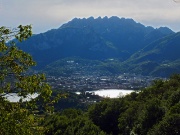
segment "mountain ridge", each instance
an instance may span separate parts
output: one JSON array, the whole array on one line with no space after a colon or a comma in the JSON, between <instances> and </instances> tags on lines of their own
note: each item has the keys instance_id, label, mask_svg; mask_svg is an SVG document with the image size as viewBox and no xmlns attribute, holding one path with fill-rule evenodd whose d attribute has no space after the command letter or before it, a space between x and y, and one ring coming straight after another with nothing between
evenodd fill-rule
<instances>
[{"instance_id":1,"label":"mountain ridge","mask_svg":"<svg viewBox=\"0 0 180 135\"><path fill-rule=\"evenodd\" d=\"M150 44L170 35L174 35L175 32L166 27L154 28L150 26L145 26L142 24L136 22L132 19L119 18L119 17L114 16L109 18L107 17L102 18L100 17L96 18L91 17L86 19L85 18L81 19L75 18L59 27L58 29L53 29L41 34L35 35L28 40L22 43L18 44L19 47L25 51L31 54L38 64L37 69L42 69L51 63L55 62L55 61L69 57L79 57L83 59L96 60L103 60L113 58L118 59L120 63L128 63L129 59L136 53L144 48Z\"/></svg>"}]
</instances>

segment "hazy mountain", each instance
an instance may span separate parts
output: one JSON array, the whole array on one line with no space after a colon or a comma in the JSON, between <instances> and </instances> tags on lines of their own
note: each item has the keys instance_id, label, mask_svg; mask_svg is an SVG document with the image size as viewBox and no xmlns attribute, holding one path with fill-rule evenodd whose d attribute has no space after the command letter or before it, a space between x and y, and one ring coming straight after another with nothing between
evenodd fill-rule
<instances>
[{"instance_id":1,"label":"hazy mountain","mask_svg":"<svg viewBox=\"0 0 180 135\"><path fill-rule=\"evenodd\" d=\"M51 30L44 33L39 34L35 35L26 41L19 44L19 47L33 55L34 59L36 60L38 64L37 68L42 68L51 63L57 60L68 57L79 57L85 59L97 60L101 60L111 58L116 58L122 61L127 60L130 56L146 46L147 45L154 41L170 34L173 34L174 32L168 28L162 27L158 29L154 29L153 27L147 27L141 24L136 22L132 19L128 19L115 17L107 18L108 17L93 19L95 18L91 17L86 19L78 19L76 18L65 24L60 27L61 28Z\"/></svg>"}]
</instances>

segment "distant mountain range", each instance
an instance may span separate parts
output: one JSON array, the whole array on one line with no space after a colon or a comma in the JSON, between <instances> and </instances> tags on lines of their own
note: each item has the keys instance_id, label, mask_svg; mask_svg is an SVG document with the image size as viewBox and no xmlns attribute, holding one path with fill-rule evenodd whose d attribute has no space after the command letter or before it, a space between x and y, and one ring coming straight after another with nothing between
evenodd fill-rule
<instances>
[{"instance_id":1,"label":"distant mountain range","mask_svg":"<svg viewBox=\"0 0 180 135\"><path fill-rule=\"evenodd\" d=\"M166 76L172 73L180 73L179 62L180 64L180 53L178 52L180 49L180 33L176 33L166 27L161 27L157 29L149 26L147 27L141 24L136 22L132 19L119 18L114 16L114 17L95 18L91 17L86 19L81 19L75 18L67 23L62 25L60 28L47 31L47 32L35 35L26 41L18 44L19 47L25 51L31 54L38 64L36 69L46 69L55 62L67 58L74 57L82 59L89 61L95 60L101 62L105 61L106 68L109 63L105 60L112 59L117 60L112 63L116 65L116 71L123 72L131 72L143 74L148 75ZM56 64L57 68L52 70L57 70L58 65ZM63 68L63 65L60 66ZM103 65L102 63L99 65Z\"/></svg>"}]
</instances>

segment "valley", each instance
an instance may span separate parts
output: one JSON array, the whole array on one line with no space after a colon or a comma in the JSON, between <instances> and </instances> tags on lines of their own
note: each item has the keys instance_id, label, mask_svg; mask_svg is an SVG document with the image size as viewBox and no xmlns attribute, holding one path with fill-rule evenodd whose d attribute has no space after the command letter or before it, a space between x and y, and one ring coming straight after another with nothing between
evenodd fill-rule
<instances>
[{"instance_id":1,"label":"valley","mask_svg":"<svg viewBox=\"0 0 180 135\"><path fill-rule=\"evenodd\" d=\"M87 0L33 0L29 1L21 0L0 0L0 135L180 135L180 24L180 0L170 0L166 1L160 0Z\"/></svg>"}]
</instances>

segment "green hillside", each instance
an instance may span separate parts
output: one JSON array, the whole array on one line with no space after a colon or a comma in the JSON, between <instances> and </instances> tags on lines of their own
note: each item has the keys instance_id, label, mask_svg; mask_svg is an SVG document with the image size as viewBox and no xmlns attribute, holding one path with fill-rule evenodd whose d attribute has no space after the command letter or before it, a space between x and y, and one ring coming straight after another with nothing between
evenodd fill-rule
<instances>
[{"instance_id":1,"label":"green hillside","mask_svg":"<svg viewBox=\"0 0 180 135\"><path fill-rule=\"evenodd\" d=\"M148 45L144 48L133 55L126 61L123 63L123 67L128 67L128 69L129 71L143 74L147 75L147 74L151 75L162 76L168 76L174 73L180 73L180 52L179 54L180 46L180 33L176 33L169 36L167 36L156 41Z\"/></svg>"}]
</instances>

